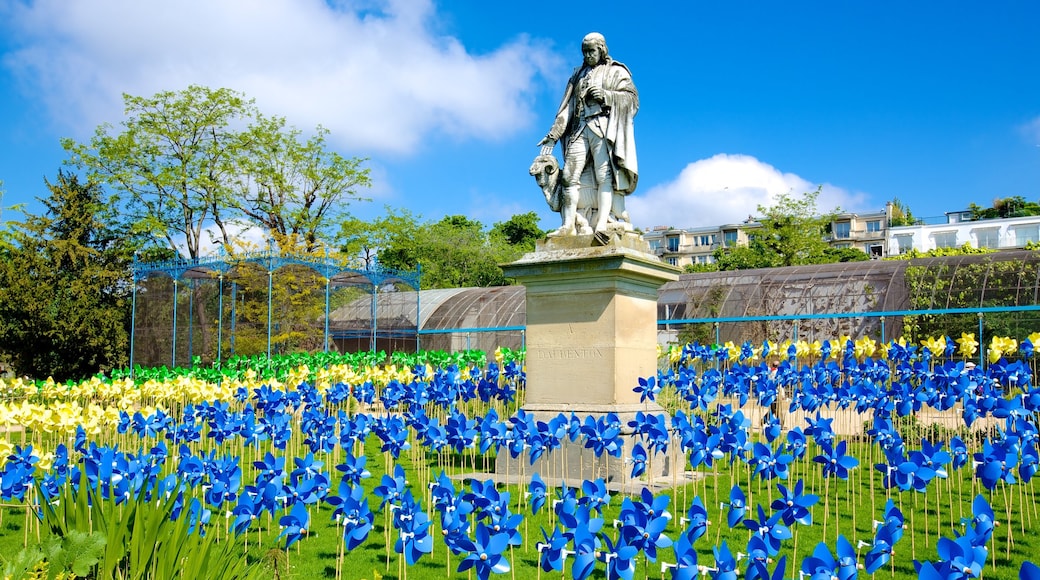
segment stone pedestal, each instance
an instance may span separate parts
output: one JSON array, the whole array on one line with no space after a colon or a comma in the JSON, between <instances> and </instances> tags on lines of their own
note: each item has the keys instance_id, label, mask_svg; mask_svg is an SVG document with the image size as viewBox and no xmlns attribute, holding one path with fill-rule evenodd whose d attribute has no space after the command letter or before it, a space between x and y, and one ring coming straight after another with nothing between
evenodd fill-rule
<instances>
[{"instance_id":1,"label":"stone pedestal","mask_svg":"<svg viewBox=\"0 0 1040 580\"><path fill-rule=\"evenodd\" d=\"M605 245L597 245L592 236L555 237L540 244L537 250L512 263L502 266L507 276L518 280L526 289L526 311L527 381L524 410L544 422L561 413L598 417L610 412L616 413L626 427L637 411L659 413L664 411L654 403L639 403L639 395L633 391L641 377L657 376L657 302L659 286L678 278L679 270L660 261L641 237L632 233L614 237ZM598 477L621 482L626 467L623 461L613 457L606 461L596 461L588 451L568 450L566 462L554 456L524 470L529 474L535 471L548 478L565 477L570 483ZM506 472L504 452L497 471ZM626 458L632 441L626 445Z\"/></svg>"}]
</instances>

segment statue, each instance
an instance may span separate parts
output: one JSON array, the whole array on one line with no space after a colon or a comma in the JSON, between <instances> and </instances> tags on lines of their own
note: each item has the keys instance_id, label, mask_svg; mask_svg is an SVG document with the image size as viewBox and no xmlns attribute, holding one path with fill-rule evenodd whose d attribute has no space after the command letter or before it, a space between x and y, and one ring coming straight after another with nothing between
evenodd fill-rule
<instances>
[{"instance_id":1,"label":"statue","mask_svg":"<svg viewBox=\"0 0 1040 580\"><path fill-rule=\"evenodd\" d=\"M602 242L608 240L610 231L632 231L632 227L625 209L625 197L636 189L638 174L632 121L638 110L638 95L627 67L609 57L605 38L597 32L584 36L582 44L583 64L576 69L569 80L556 118L546 137L539 144L542 149L530 169L552 210L560 212L563 225L549 236L594 234ZM563 164L562 169L552 151L558 141L561 145Z\"/></svg>"}]
</instances>

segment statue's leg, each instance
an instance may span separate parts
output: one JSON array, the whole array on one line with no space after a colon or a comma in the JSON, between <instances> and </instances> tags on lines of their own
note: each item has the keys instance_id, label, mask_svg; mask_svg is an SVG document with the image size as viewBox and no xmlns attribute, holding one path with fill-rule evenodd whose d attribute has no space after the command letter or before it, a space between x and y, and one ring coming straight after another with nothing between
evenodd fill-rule
<instances>
[{"instance_id":1,"label":"statue's leg","mask_svg":"<svg viewBox=\"0 0 1040 580\"><path fill-rule=\"evenodd\" d=\"M630 223L629 216L626 209L625 202L625 195L617 192L616 191L613 195L611 210L614 217L620 222L626 222Z\"/></svg>"},{"instance_id":2,"label":"statue's leg","mask_svg":"<svg viewBox=\"0 0 1040 580\"><path fill-rule=\"evenodd\" d=\"M609 149L605 139L595 136L590 130L586 129L586 133L589 137L589 147L592 159L598 194L598 208L596 223L594 227L595 233L603 232L606 228L608 219L612 212L613 188L613 173L610 160Z\"/></svg>"},{"instance_id":3,"label":"statue's leg","mask_svg":"<svg viewBox=\"0 0 1040 580\"><path fill-rule=\"evenodd\" d=\"M561 215L563 222L560 231L561 233L573 235L575 231L575 223L580 195L580 177L585 167L588 154L588 143L583 136L578 136L569 142L564 158L564 166L562 170L563 194L563 200L561 200Z\"/></svg>"}]
</instances>

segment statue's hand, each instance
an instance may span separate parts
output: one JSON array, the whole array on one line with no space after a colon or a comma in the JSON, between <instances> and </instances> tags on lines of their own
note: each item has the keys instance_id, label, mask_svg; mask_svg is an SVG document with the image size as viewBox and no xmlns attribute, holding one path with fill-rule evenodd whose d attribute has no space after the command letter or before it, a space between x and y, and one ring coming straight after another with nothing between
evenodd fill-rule
<instances>
[{"instance_id":1,"label":"statue's hand","mask_svg":"<svg viewBox=\"0 0 1040 580\"><path fill-rule=\"evenodd\" d=\"M605 103L605 95L604 91L601 87L597 86L593 86L589 88L588 93L594 100L600 103Z\"/></svg>"}]
</instances>

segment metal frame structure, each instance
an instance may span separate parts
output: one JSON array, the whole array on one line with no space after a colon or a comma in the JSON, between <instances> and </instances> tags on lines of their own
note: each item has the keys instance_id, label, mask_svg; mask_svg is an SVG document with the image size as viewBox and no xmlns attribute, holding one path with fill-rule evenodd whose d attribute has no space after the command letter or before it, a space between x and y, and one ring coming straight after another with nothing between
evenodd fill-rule
<instances>
[{"instance_id":1,"label":"metal frame structure","mask_svg":"<svg viewBox=\"0 0 1040 580\"><path fill-rule=\"evenodd\" d=\"M171 364L177 366L177 325L178 287L186 282L193 286L200 280L218 280L217 362L223 360L224 294L224 282L230 278L232 286L231 332L235 331L234 297L238 289L231 272L236 268L249 264L258 266L267 272L267 357L272 355L273 288L275 271L288 266L301 266L311 269L323 277L325 283L324 350L329 351L330 293L333 286L370 287L372 294L372 346L377 332L375 312L378 302L375 298L380 288L390 284L402 283L416 290L416 340L418 341L418 322L421 270L405 272L384 268L361 269L346 267L339 261L326 256L321 257L281 253L269 242L267 250L242 254L234 257L219 256L152 262L139 262L135 259L132 265L133 281L130 346L130 367L134 368L138 284L146 279L158 275L169 277L173 284L173 301ZM189 315L189 341L192 335L190 328L192 319ZM194 308L189 297L189 309ZM192 354L189 342L189 360Z\"/></svg>"}]
</instances>

